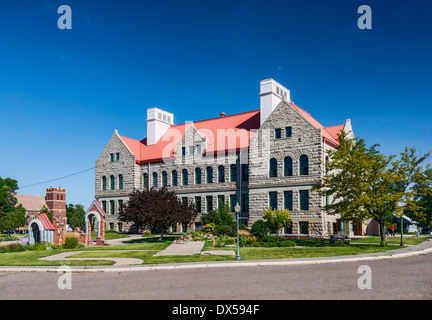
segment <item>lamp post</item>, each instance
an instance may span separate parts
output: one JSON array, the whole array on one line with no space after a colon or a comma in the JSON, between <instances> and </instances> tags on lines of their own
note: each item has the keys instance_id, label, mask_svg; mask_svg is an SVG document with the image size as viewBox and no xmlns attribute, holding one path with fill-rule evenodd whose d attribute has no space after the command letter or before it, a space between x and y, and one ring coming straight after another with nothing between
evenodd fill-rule
<instances>
[{"instance_id":1,"label":"lamp post","mask_svg":"<svg viewBox=\"0 0 432 320\"><path fill-rule=\"evenodd\" d=\"M235 212L236 212L236 216L237 232L237 250L236 259L239 260L241 259L239 252L239 218L240 206L238 202L237 203L234 208Z\"/></svg>"}]
</instances>

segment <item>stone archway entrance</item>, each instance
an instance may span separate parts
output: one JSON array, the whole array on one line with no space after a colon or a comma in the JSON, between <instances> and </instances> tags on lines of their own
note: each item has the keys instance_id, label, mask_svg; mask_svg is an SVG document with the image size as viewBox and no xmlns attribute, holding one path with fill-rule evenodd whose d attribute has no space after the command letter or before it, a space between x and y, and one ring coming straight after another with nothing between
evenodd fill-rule
<instances>
[{"instance_id":1,"label":"stone archway entrance","mask_svg":"<svg viewBox=\"0 0 432 320\"><path fill-rule=\"evenodd\" d=\"M40 232L39 227L37 223L32 223L31 226L31 228L29 228L29 242L32 243L39 243L40 237Z\"/></svg>"},{"instance_id":2,"label":"stone archway entrance","mask_svg":"<svg viewBox=\"0 0 432 320\"><path fill-rule=\"evenodd\" d=\"M91 241L92 226L91 219L93 217L95 218L95 222L97 223L96 229L97 227L97 238L101 238L101 219L100 215L96 212L95 211L91 211L87 213L86 212L85 219L86 231L87 241Z\"/></svg>"},{"instance_id":3,"label":"stone archway entrance","mask_svg":"<svg viewBox=\"0 0 432 320\"><path fill-rule=\"evenodd\" d=\"M105 220L106 214L103 210L98 202L94 200L87 211L85 215L85 237L80 237L80 241L85 243L87 246L100 245L107 245L105 239ZM95 219L97 232L96 241L92 241L91 234L92 231L91 220L93 217Z\"/></svg>"}]
</instances>

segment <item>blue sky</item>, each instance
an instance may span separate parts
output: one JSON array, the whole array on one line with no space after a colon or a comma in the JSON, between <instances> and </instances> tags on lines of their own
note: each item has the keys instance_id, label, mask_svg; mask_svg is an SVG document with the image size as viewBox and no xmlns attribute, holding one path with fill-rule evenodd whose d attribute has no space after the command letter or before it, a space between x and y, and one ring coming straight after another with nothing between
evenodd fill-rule
<instances>
[{"instance_id":1,"label":"blue sky","mask_svg":"<svg viewBox=\"0 0 432 320\"><path fill-rule=\"evenodd\" d=\"M432 5L427 1L409 0L324 1L320 0L288 1L155 1L1 0L0 5L0 176L17 179L21 187L65 176L91 168L116 128L121 135L139 139L146 137L146 110L150 107L158 107L175 114L175 123L216 117L221 111L230 114L259 109L259 80L273 78L291 90L292 100L326 126L342 124L350 117L355 135L365 138L368 144L381 143L380 150L388 154L400 153L405 146L415 146L419 152L426 153L432 149L431 57ZM89 205L94 196L94 169L68 178L19 190L21 194L44 195L46 187L64 187L67 191L67 203ZM64 3L72 8L72 30L59 30L57 8ZM372 30L359 30L357 8L365 3L372 8Z\"/></svg>"}]
</instances>

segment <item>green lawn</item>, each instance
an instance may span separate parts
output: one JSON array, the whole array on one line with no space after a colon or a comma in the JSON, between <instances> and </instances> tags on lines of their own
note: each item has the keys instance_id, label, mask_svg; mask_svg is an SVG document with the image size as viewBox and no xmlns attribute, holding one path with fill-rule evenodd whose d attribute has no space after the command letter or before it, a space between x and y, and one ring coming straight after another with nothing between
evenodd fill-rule
<instances>
[{"instance_id":1,"label":"green lawn","mask_svg":"<svg viewBox=\"0 0 432 320\"><path fill-rule=\"evenodd\" d=\"M67 250L47 250L45 251L30 251L20 252L0 253L0 265L3 266L59 266L64 265L73 266L86 265L84 266L99 265L110 265L114 264L114 261L90 261L92 260L84 261L41 261L37 259L62 252L69 251Z\"/></svg>"},{"instance_id":2,"label":"green lawn","mask_svg":"<svg viewBox=\"0 0 432 320\"><path fill-rule=\"evenodd\" d=\"M348 245L338 241L335 245L329 245L328 240L300 239L296 243L304 246L300 247L240 247L240 253L242 260L276 259L322 257L333 256L354 255L386 251L401 248L396 244L400 244L400 238L396 237L388 237L388 244L395 244L384 247L379 246L379 237L369 237L364 239L352 240L353 244ZM155 257L153 256L156 252L165 248L173 242L174 237L166 236L161 242L158 237L142 238L133 240L130 244L119 246L93 247L76 249L85 252L72 257L97 258L121 257L128 258L138 258L143 260L143 264L152 264L213 261L230 261L235 260L235 256L219 256L201 255L179 256L163 256ZM40 261L36 259L70 250L56 249L58 250L34 251L0 253L0 265L5 266L39 266L82 265L86 266L95 265L111 265L115 262L109 260L103 261ZM428 239L421 237L406 237L403 243L407 245L416 244ZM237 248L217 247L212 247L212 241L207 241L203 250L228 250L235 251ZM153 250L151 251L133 251L135 250ZM111 250L126 250L122 252L114 251ZM105 252L93 252L96 250Z\"/></svg>"},{"instance_id":3,"label":"green lawn","mask_svg":"<svg viewBox=\"0 0 432 320\"><path fill-rule=\"evenodd\" d=\"M124 238L128 237L128 234L124 233L114 232L110 231L106 231L105 234L105 240L110 240L115 239ZM93 240L97 238L97 232L92 232L91 235L91 237Z\"/></svg>"},{"instance_id":4,"label":"green lawn","mask_svg":"<svg viewBox=\"0 0 432 320\"><path fill-rule=\"evenodd\" d=\"M404 236L403 239L403 243L406 245L416 245L420 243L429 239L428 237L410 237ZM380 237L376 236L372 236L365 238L361 239L351 240L352 243L374 243L379 244L381 239ZM387 244L391 245L400 244L400 235L398 236L390 237L387 237Z\"/></svg>"}]
</instances>

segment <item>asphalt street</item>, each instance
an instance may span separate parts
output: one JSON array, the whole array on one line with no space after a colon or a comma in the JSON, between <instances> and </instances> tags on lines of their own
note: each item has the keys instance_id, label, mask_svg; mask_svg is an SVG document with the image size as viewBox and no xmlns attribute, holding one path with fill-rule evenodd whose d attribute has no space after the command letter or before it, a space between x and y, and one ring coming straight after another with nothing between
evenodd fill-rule
<instances>
[{"instance_id":1,"label":"asphalt street","mask_svg":"<svg viewBox=\"0 0 432 320\"><path fill-rule=\"evenodd\" d=\"M77 273L67 274L52 272L0 272L0 300L17 299L40 299L115 300L157 299L162 300L280 300L300 299L353 300L371 299L388 300L432 300L432 253L409 257L373 261L341 262L326 264L239 267L197 268L173 270L153 270L118 272ZM368 282L371 288L359 288L359 279L366 275L359 266L370 266Z\"/></svg>"}]
</instances>

